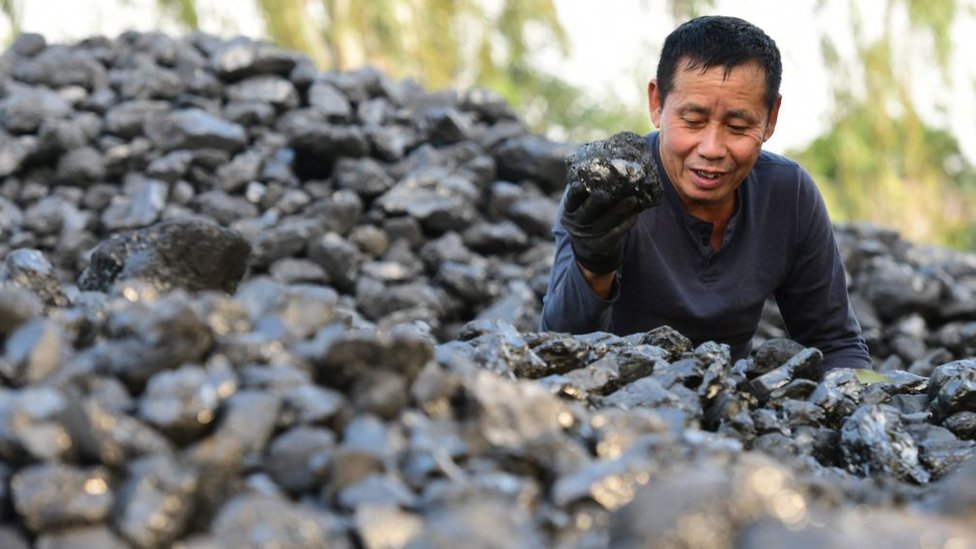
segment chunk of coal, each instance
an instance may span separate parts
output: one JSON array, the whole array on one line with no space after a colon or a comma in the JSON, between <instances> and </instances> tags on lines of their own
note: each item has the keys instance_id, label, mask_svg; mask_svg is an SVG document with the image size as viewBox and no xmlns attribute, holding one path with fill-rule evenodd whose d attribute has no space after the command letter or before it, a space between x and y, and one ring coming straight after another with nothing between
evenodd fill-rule
<instances>
[{"instance_id":1,"label":"chunk of coal","mask_svg":"<svg viewBox=\"0 0 976 549\"><path fill-rule=\"evenodd\" d=\"M930 481L930 473L919 464L919 451L914 439L904 430L898 411L890 406L880 405L862 405L845 422L841 430L841 447L848 466L852 471L858 471L866 475L870 474L885 473L907 480L923 483Z\"/></svg>"},{"instance_id":2,"label":"chunk of coal","mask_svg":"<svg viewBox=\"0 0 976 549\"><path fill-rule=\"evenodd\" d=\"M129 278L137 278L146 280L164 289L179 287L189 290L221 290L232 293L246 271L251 246L239 233L221 227L215 223L198 220L174 220L160 223L149 228L116 236L100 244L92 253L91 265L79 276L78 284L81 289L107 291L114 281Z\"/></svg>"},{"instance_id":3,"label":"chunk of coal","mask_svg":"<svg viewBox=\"0 0 976 549\"><path fill-rule=\"evenodd\" d=\"M601 189L617 199L632 196L636 197L639 209L643 209L661 204L662 190L656 164L649 146L644 138L631 132L620 132L604 140L591 142L583 145L567 158L568 171L567 178L570 183L579 182L588 191L592 192L597 189Z\"/></svg>"},{"instance_id":4,"label":"chunk of coal","mask_svg":"<svg viewBox=\"0 0 976 549\"><path fill-rule=\"evenodd\" d=\"M66 464L40 464L26 467L17 472L11 480L14 507L28 528L35 532L70 526L99 524L109 517L115 497L110 485L109 472L102 468L82 468Z\"/></svg>"},{"instance_id":5,"label":"chunk of coal","mask_svg":"<svg viewBox=\"0 0 976 549\"><path fill-rule=\"evenodd\" d=\"M971 359L951 362L937 367L931 376L928 390L932 408L937 420L941 420L959 411L971 411L976 409L976 360Z\"/></svg>"},{"instance_id":6,"label":"chunk of coal","mask_svg":"<svg viewBox=\"0 0 976 549\"><path fill-rule=\"evenodd\" d=\"M310 506L295 504L286 500L255 495L242 495L228 502L214 520L213 533L225 547L255 548L264 547L272 540L275 546L284 549L298 549L312 547L329 547L344 548L352 546L340 529L336 519L329 514Z\"/></svg>"},{"instance_id":7,"label":"chunk of coal","mask_svg":"<svg viewBox=\"0 0 976 549\"><path fill-rule=\"evenodd\" d=\"M182 467L171 457L164 454L157 454L129 464L129 478L118 493L113 522L118 532L138 547L158 547L168 545L184 533L190 522L190 516L193 511L193 499L198 483L195 471Z\"/></svg>"}]
</instances>

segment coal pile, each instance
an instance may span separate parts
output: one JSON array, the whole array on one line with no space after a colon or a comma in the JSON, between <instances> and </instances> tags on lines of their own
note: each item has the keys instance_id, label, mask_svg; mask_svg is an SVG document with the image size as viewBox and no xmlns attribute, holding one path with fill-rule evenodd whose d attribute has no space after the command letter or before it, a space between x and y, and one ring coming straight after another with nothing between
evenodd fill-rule
<instances>
[{"instance_id":1,"label":"coal pile","mask_svg":"<svg viewBox=\"0 0 976 549\"><path fill-rule=\"evenodd\" d=\"M244 38L126 33L116 39L94 38L72 45L48 44L40 35L22 34L0 60L0 547L406 547L881 546L966 547L976 542L976 257L904 242L893 232L858 226L837 227L855 303L878 371L822 370L820 352L786 340L770 304L753 358L732 363L727 347L710 341L697 346L669 328L623 337L600 333L575 336L534 331L553 249L549 232L574 146L532 135L502 99L484 90L433 93L373 70L320 72L298 54Z\"/></svg>"}]
</instances>

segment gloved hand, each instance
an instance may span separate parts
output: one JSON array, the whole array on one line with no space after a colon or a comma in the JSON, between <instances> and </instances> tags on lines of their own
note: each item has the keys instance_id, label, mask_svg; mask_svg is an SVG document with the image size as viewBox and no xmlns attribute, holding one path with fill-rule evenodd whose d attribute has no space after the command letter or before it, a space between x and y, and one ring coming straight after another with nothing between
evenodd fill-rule
<instances>
[{"instance_id":1,"label":"gloved hand","mask_svg":"<svg viewBox=\"0 0 976 549\"><path fill-rule=\"evenodd\" d=\"M606 191L598 188L588 192L580 181L572 181L569 185L560 222L570 236L573 252L579 265L596 274L605 274L615 271L622 263L624 236L636 222L641 209L635 196L620 198L613 197Z\"/></svg>"}]
</instances>

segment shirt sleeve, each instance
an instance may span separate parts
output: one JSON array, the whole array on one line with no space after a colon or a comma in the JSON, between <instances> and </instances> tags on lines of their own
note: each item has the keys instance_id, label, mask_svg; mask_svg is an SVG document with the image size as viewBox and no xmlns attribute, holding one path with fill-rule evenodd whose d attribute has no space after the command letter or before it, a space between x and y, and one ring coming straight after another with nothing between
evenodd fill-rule
<instances>
[{"instance_id":1,"label":"shirt sleeve","mask_svg":"<svg viewBox=\"0 0 976 549\"><path fill-rule=\"evenodd\" d=\"M794 260L785 280L774 294L791 338L806 346L818 348L824 355L825 369L841 367L860 368L872 368L871 358L849 299L844 268L827 210L822 197L808 173L801 169L798 198L794 201L797 239L794 248Z\"/></svg>"},{"instance_id":2,"label":"shirt sleeve","mask_svg":"<svg viewBox=\"0 0 976 549\"><path fill-rule=\"evenodd\" d=\"M590 287L576 263L569 236L558 221L562 211L562 202L557 215L557 220L552 231L555 238L556 249L547 292L543 299L543 306L539 326L540 330L581 334L599 331L611 331L610 321L612 306L619 296L619 286L615 280L610 298L605 300L598 296Z\"/></svg>"}]
</instances>

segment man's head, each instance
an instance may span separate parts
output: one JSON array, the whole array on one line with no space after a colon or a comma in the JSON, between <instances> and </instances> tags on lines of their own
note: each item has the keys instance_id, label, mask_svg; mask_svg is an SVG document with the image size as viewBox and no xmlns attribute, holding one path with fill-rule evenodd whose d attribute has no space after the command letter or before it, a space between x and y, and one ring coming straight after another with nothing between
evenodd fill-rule
<instances>
[{"instance_id":1,"label":"man's head","mask_svg":"<svg viewBox=\"0 0 976 549\"><path fill-rule=\"evenodd\" d=\"M760 156L762 145L774 133L781 101L778 90L781 74L780 57L775 45L761 30L741 20L727 17L702 17L684 24L667 37L658 70L659 78L648 83L648 101L652 122L660 129L659 150L661 164L686 210L694 216L713 223L718 232L734 213L736 190L748 176Z\"/></svg>"},{"instance_id":2,"label":"man's head","mask_svg":"<svg viewBox=\"0 0 976 549\"><path fill-rule=\"evenodd\" d=\"M704 70L715 67L723 67L726 75L735 67L752 62L758 64L766 74L765 104L771 110L779 94L782 72L780 53L774 41L759 28L739 18L723 16L703 16L691 20L681 25L668 36L663 47L657 69L656 79L663 102L673 87L675 75L679 69Z\"/></svg>"}]
</instances>

